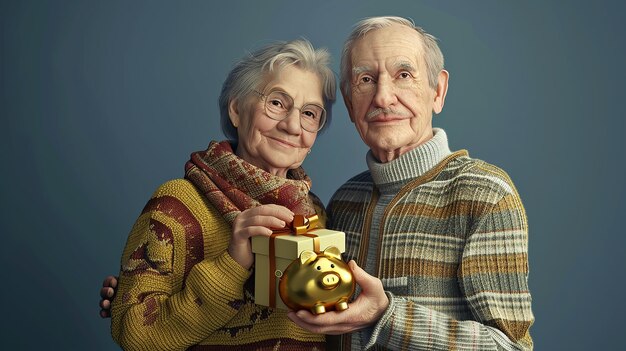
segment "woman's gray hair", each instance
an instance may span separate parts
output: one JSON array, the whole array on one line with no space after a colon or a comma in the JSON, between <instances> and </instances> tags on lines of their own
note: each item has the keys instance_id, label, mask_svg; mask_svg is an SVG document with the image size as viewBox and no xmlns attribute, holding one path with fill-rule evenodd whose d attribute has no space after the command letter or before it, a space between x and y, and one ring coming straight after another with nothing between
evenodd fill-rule
<instances>
[{"instance_id":1,"label":"woman's gray hair","mask_svg":"<svg viewBox=\"0 0 626 351\"><path fill-rule=\"evenodd\" d=\"M357 23L346 41L342 52L340 74L340 85L343 95L348 99L350 98L351 82L351 53L354 43L359 39L366 35L370 31L387 27L397 24L403 25L413 29L421 35L424 49L424 57L428 74L428 80L430 87L436 88L438 81L438 75L444 67L444 57L437 43L437 39L432 35L426 32L423 28L416 26L412 19L407 19L402 17L390 16L382 16L363 19Z\"/></svg>"},{"instance_id":2,"label":"woman's gray hair","mask_svg":"<svg viewBox=\"0 0 626 351\"><path fill-rule=\"evenodd\" d=\"M238 106L241 109L245 100L245 96L256 89L261 89L263 84L269 79L271 74L278 73L283 68L290 65L294 65L304 70L312 72L318 75L322 83L323 100L327 118L323 130L330 126L332 105L336 99L336 77L329 67L330 55L325 48L315 49L306 38L285 42L276 42L265 46L247 55L237 62L224 81L219 99L221 127L224 134L228 139L238 141L237 129L233 126L229 117L229 104L234 98L237 102Z\"/></svg>"}]
</instances>

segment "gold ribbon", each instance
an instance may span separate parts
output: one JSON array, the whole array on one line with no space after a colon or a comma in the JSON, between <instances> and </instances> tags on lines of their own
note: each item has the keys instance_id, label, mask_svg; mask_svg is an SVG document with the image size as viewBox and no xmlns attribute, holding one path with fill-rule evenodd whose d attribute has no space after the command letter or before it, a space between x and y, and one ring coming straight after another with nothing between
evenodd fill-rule
<instances>
[{"instance_id":1,"label":"gold ribbon","mask_svg":"<svg viewBox=\"0 0 626 351\"><path fill-rule=\"evenodd\" d=\"M294 215L294 220L283 228L274 230L270 237L269 244L269 258L270 262L269 267L269 301L270 307L275 308L276 306L276 261L275 257L276 253L275 244L275 238L284 235L301 235L309 237L313 239L314 249L315 253L320 253L320 248L319 237L307 231L315 229L319 226L319 218L316 214L308 217L302 215Z\"/></svg>"},{"instance_id":2,"label":"gold ribbon","mask_svg":"<svg viewBox=\"0 0 626 351\"><path fill-rule=\"evenodd\" d=\"M293 235L301 235L306 234L310 230L318 228L319 224L319 219L318 215L314 215L307 217L303 215L294 215L294 220L283 228L273 230L273 234L288 234L293 233Z\"/></svg>"}]
</instances>

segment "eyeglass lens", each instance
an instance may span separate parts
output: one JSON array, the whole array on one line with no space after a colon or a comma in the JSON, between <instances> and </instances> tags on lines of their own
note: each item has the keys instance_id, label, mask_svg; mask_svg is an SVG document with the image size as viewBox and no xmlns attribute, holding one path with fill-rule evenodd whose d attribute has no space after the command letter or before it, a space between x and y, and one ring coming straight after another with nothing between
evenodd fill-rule
<instances>
[{"instance_id":1,"label":"eyeglass lens","mask_svg":"<svg viewBox=\"0 0 626 351\"><path fill-rule=\"evenodd\" d=\"M274 119L281 120L287 117L294 107L294 102L291 96L283 92L278 91L274 91L269 93L266 99L265 106L269 117ZM299 108L301 124L304 129L308 131L314 132L319 130L323 122L324 117L324 109L320 106L313 104L307 104Z\"/></svg>"}]
</instances>

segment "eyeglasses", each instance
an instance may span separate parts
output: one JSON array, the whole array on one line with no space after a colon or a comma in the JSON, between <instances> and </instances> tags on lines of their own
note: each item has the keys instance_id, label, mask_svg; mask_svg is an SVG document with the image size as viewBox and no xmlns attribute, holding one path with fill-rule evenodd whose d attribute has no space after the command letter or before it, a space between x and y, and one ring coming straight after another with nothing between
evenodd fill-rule
<instances>
[{"instance_id":1,"label":"eyeglasses","mask_svg":"<svg viewBox=\"0 0 626 351\"><path fill-rule=\"evenodd\" d=\"M255 90L252 90L257 94L265 99L264 104L265 113L270 118L279 121L283 120L290 115L294 108L300 111L300 126L306 131L314 133L322 129L326 120L326 112L324 108L316 104L308 103L299 108L294 106L293 98L285 92L277 90L271 92L267 95Z\"/></svg>"}]
</instances>

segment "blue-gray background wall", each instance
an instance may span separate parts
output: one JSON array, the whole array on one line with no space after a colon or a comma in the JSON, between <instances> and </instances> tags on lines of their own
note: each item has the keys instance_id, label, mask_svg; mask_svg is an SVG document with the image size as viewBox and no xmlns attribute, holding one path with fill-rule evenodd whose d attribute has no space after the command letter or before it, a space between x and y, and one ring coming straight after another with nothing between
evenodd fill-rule
<instances>
[{"instance_id":1,"label":"blue-gray background wall","mask_svg":"<svg viewBox=\"0 0 626 351\"><path fill-rule=\"evenodd\" d=\"M333 52L333 69L338 72L340 48L353 23L362 18L377 15L409 16L439 38L451 76L445 111L434 119L435 126L446 128L453 149L467 148L474 157L484 159L507 170L517 186L528 212L530 231L530 284L536 321L531 330L538 350L611 350L623 344L624 316L625 197L624 87L625 75L624 5L616 1L514 1L231 1L224 2L98 1L4 1L0 2L1 58L1 205L2 350L35 348L117 350L109 334L109 321L98 318L98 289L105 274L116 273L127 233L152 191L163 181L181 176L188 153L205 147L211 139L221 139L216 102L221 83L234 61L248 50L273 40L305 37ZM333 124L328 132L320 137L305 164L314 181L314 189L325 202L344 180L365 169L365 148L360 141L339 98L335 106Z\"/></svg>"}]
</instances>

